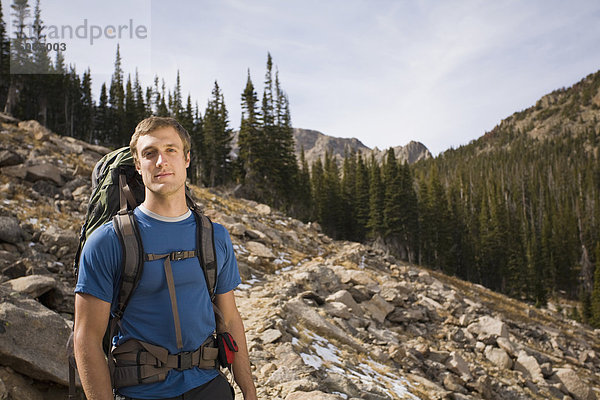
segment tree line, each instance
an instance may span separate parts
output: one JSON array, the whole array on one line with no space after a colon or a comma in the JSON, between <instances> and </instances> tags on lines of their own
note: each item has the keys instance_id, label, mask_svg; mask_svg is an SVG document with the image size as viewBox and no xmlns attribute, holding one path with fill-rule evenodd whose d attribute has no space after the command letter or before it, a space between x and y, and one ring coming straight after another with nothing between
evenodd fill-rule
<instances>
[{"instance_id":1,"label":"tree line","mask_svg":"<svg viewBox=\"0 0 600 400\"><path fill-rule=\"evenodd\" d=\"M144 88L137 75L124 74L120 50L117 46L114 71L110 82L101 86L98 102L92 95L90 69L79 75L74 66L68 66L59 50L52 61L44 51L24 52L13 43L24 39L24 28L30 12L28 0L14 0L11 8L16 26L15 35L9 42L0 9L0 103L5 111L20 119L36 119L55 132L111 147L126 145L137 122L150 115L171 116L179 120L194 139L189 177L195 184L236 187L237 194L271 205L305 221L318 221L326 233L337 239L378 242L401 259L441 270L514 297L543 305L556 294L581 300L581 306L576 318L600 327L600 268L595 267L600 263L600 163L596 154L599 146L598 132L591 128L584 134L563 133L543 142L533 139L523 131L500 127L495 135L411 166L398 161L392 148L381 162L363 154L348 151L340 163L330 153L308 165L303 152L296 159L289 102L270 54L268 54L262 94L260 98L248 71L246 84L240 95L242 114L237 140L238 153L232 151L234 136L222 91L216 81L204 112L189 94L184 101L179 71L174 89L167 89L164 81L155 76L153 84ZM44 42L39 0L34 10L32 26L35 41ZM38 69L36 74L8 73L13 66ZM584 93L596 93L600 84L600 73Z\"/></svg>"}]
</instances>

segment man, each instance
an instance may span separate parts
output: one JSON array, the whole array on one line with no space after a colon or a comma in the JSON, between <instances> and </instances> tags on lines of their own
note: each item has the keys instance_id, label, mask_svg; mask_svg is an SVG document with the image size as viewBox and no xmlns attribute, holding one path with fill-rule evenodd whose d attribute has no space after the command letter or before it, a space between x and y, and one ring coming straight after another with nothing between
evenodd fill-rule
<instances>
[{"instance_id":1,"label":"man","mask_svg":"<svg viewBox=\"0 0 600 400\"><path fill-rule=\"evenodd\" d=\"M146 254L168 254L172 252L195 250L196 221L187 206L185 195L186 169L189 165L191 141L188 132L173 118L150 117L139 123L131 139L130 146L137 171L141 174L145 187L145 200L134 212ZM131 339L163 347L173 354L196 351L215 330L215 317L202 270L197 257L173 260L171 276L177 294L173 297L167 282L169 277L161 259L145 262L141 279L131 298L120 322L118 336L112 340L117 347ZM76 288L75 307L74 349L81 381L88 400L113 400L111 378L102 347L102 340L117 293L121 269L122 248L111 222L93 231L85 244L80 261L80 272ZM224 227L214 223L215 249L218 263L215 304L221 311L225 325L239 346L233 365L234 377L246 400L256 399L256 392L251 374L243 323L236 306L233 290L241 282L230 238ZM217 369L203 369L192 367L185 369L170 369L164 380L118 388L115 399L232 399L231 388Z\"/></svg>"}]
</instances>

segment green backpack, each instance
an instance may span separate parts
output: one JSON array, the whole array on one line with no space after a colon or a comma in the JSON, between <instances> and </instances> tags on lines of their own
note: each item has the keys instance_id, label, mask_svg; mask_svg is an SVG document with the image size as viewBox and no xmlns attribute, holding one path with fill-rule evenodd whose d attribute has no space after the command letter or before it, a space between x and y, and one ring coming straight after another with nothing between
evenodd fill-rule
<instances>
[{"instance_id":1,"label":"green backpack","mask_svg":"<svg viewBox=\"0 0 600 400\"><path fill-rule=\"evenodd\" d=\"M81 252L87 239L93 231L108 221L112 221L124 251L116 310L110 319L103 342L104 351L108 356L110 348L110 340L116 332L116 328L141 277L145 256L154 256L145 254L136 221L133 215L133 209L143 202L145 195L145 189L140 175L137 171L129 147L124 147L106 155L96 164L92 174L92 191L88 205L86 218L80 233L80 239L74 262L74 274L78 276ZM170 255L172 260L178 260L178 253L187 253L184 258L197 256L202 267L209 292L210 298L214 302L217 271L213 226L209 218L202 214L199 208L192 199L188 188L186 188L186 201L196 220L197 234L196 252L176 252ZM75 365L72 334L68 344L69 370L69 398L76 399L75 378Z\"/></svg>"}]
</instances>

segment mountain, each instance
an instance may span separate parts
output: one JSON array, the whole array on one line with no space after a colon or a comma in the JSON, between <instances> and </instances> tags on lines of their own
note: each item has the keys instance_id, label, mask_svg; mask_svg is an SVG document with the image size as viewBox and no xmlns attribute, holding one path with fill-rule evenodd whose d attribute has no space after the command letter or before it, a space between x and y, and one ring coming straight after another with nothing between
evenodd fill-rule
<instances>
[{"instance_id":1,"label":"mountain","mask_svg":"<svg viewBox=\"0 0 600 400\"><path fill-rule=\"evenodd\" d=\"M260 398L276 400L325 399L563 399L592 400L600 396L600 332L565 317L575 308L573 302L551 303L541 309L439 272L403 262L371 246L349 242L335 241L323 234L317 224L306 224L251 201L229 197L217 191L192 187L192 192L204 208L206 214L229 229L244 283L236 291L236 301L246 325L250 357ZM110 150L50 132L35 121L17 121L0 116L0 399L63 399L66 394L67 364L64 344L72 328L74 274L71 267L90 192L90 174L95 162Z\"/></svg>"},{"instance_id":2,"label":"mountain","mask_svg":"<svg viewBox=\"0 0 600 400\"><path fill-rule=\"evenodd\" d=\"M309 166L319 158L323 159L327 151L334 155L337 160L341 163L347 150L351 152L354 151L361 154L368 159L372 154L377 161L381 163L387 150L381 150L376 147L371 149L363 144L359 139L353 138L339 138L327 135L315 130L297 128L293 128L293 132L295 141L295 150L298 161L303 148ZM397 159L402 163L406 161L411 164L424 159L428 159L432 157L431 153L421 142L411 141L407 145L393 147ZM238 131L235 131L232 143L232 151L236 156L240 150L237 144L238 136Z\"/></svg>"},{"instance_id":3,"label":"mountain","mask_svg":"<svg viewBox=\"0 0 600 400\"><path fill-rule=\"evenodd\" d=\"M333 154L338 160L342 160L346 151L353 151L362 153L364 157L369 158L372 153L380 163L385 155L385 150L379 150L378 148L370 149L357 139L338 138L326 135L320 132L313 130L294 128L294 136L296 143L296 154L299 159L302 148L304 148L306 160L310 166L318 158L322 159L327 151ZM399 146L393 147L396 157L401 163L406 161L411 164L422 159L431 158L431 154L427 148L419 142L412 141L405 146Z\"/></svg>"}]
</instances>

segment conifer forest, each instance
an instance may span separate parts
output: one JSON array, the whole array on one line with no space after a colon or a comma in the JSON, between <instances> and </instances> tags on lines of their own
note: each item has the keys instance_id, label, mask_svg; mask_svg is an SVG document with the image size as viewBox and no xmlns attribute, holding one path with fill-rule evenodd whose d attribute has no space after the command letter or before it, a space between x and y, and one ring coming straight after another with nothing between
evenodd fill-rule
<instances>
[{"instance_id":1,"label":"conifer forest","mask_svg":"<svg viewBox=\"0 0 600 400\"><path fill-rule=\"evenodd\" d=\"M176 117L193 138L192 159L188 175L192 183L208 187L235 188L236 195L263 202L304 221L317 221L327 235L342 240L378 242L398 258L445 272L539 306L556 297L577 301L579 305L571 317L600 328L600 72L591 74L573 86L550 93L528 109L513 114L476 141L411 165L398 161L392 148L381 163L367 154L348 151L341 162L329 154L309 165L302 153L297 159L289 101L273 59L268 53L261 90L255 86L248 70L245 87L240 88L240 98L226 101L216 80L206 106L201 109L194 98L181 94L183 77L177 71L175 87L167 88L164 79L158 76L146 87L135 71L123 71L120 47L115 48L114 72L110 81L102 83L100 93L93 94L90 68L80 73L57 51L53 59L42 49L26 52L18 41L29 40L44 43L44 26L39 1L32 7L27 0L13 0L10 10L0 10L0 111L22 120L35 119L56 133L115 148L126 145L138 121L151 115ZM234 104L243 111L238 132L234 131L227 111ZM25 20L30 20L35 38L24 38ZM15 73L15 66L36 69L34 74ZM7 21L16 25L13 38L8 36ZM231 151L237 133L237 155Z\"/></svg>"}]
</instances>

